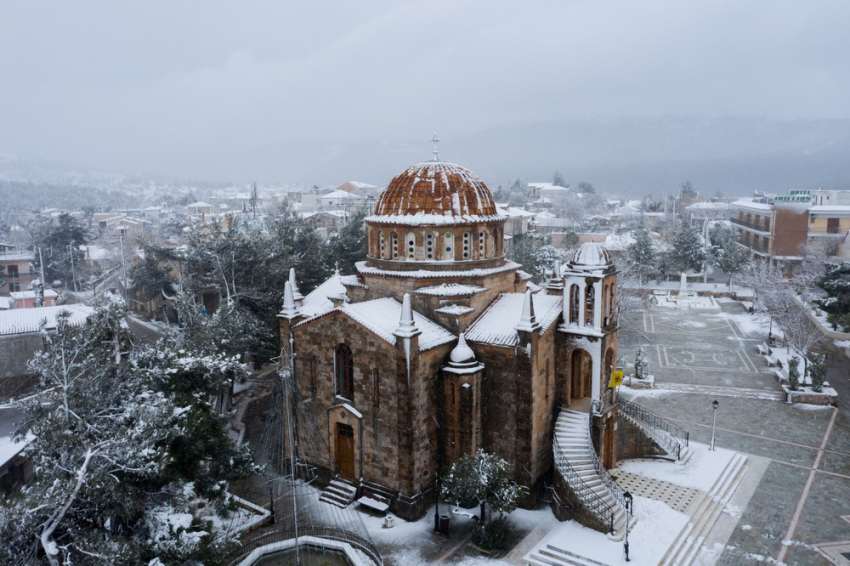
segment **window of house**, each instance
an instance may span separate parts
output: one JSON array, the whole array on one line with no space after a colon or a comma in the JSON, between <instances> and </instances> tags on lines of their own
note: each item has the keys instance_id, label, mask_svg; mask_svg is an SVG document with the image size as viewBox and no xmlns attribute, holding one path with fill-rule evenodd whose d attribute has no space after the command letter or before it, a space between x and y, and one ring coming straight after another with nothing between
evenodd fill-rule
<instances>
[{"instance_id":1,"label":"window of house","mask_svg":"<svg viewBox=\"0 0 850 566\"><path fill-rule=\"evenodd\" d=\"M816 220L816 217L812 216L810 216L810 220L809 218L810 224L814 224Z\"/></svg>"},{"instance_id":2,"label":"window of house","mask_svg":"<svg viewBox=\"0 0 850 566\"><path fill-rule=\"evenodd\" d=\"M835 234L839 233L839 218L827 218L827 233Z\"/></svg>"},{"instance_id":3,"label":"window of house","mask_svg":"<svg viewBox=\"0 0 850 566\"><path fill-rule=\"evenodd\" d=\"M343 397L349 400L353 400L353 358L351 350L345 343L338 345L335 350L334 364L336 395Z\"/></svg>"},{"instance_id":4,"label":"window of house","mask_svg":"<svg viewBox=\"0 0 850 566\"><path fill-rule=\"evenodd\" d=\"M17 278L19 274L18 267L17 265L8 265L8 276L11 278Z\"/></svg>"}]
</instances>

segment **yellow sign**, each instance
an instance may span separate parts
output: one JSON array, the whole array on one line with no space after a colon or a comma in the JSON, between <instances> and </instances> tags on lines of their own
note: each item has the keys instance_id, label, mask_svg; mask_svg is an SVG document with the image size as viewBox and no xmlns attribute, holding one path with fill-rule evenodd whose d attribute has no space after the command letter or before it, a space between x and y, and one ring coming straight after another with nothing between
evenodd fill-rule
<instances>
[{"instance_id":1,"label":"yellow sign","mask_svg":"<svg viewBox=\"0 0 850 566\"><path fill-rule=\"evenodd\" d=\"M617 370L612 372L611 379L609 384L609 388L617 387L621 385L623 381L623 370Z\"/></svg>"}]
</instances>

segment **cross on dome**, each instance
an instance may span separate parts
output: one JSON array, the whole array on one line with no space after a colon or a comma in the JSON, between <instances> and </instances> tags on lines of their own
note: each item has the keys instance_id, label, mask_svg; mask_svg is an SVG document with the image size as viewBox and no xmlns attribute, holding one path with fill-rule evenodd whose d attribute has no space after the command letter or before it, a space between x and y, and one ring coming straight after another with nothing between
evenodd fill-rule
<instances>
[{"instance_id":1,"label":"cross on dome","mask_svg":"<svg viewBox=\"0 0 850 566\"><path fill-rule=\"evenodd\" d=\"M438 150L438 144L440 140L435 131L430 141L432 141L434 148L432 152L433 156L432 161L439 161Z\"/></svg>"}]
</instances>

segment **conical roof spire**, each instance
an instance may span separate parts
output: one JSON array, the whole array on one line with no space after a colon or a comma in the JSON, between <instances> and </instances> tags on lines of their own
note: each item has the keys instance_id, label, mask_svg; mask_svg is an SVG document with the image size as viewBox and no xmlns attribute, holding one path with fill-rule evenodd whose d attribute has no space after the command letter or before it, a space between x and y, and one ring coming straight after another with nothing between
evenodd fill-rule
<instances>
[{"instance_id":1,"label":"conical roof spire","mask_svg":"<svg viewBox=\"0 0 850 566\"><path fill-rule=\"evenodd\" d=\"M421 333L421 331L416 327L411 304L410 294L406 292L403 298L399 325L394 333L397 336L408 338Z\"/></svg>"},{"instance_id":2,"label":"conical roof spire","mask_svg":"<svg viewBox=\"0 0 850 566\"><path fill-rule=\"evenodd\" d=\"M515 328L518 331L524 331L531 332L539 330L541 327L537 321L534 312L532 294L531 290L527 290L524 298L522 314L520 322Z\"/></svg>"},{"instance_id":3,"label":"conical roof spire","mask_svg":"<svg viewBox=\"0 0 850 566\"><path fill-rule=\"evenodd\" d=\"M291 320L301 315L295 301L291 283L288 280L285 284L283 307L278 316Z\"/></svg>"},{"instance_id":4,"label":"conical roof spire","mask_svg":"<svg viewBox=\"0 0 850 566\"><path fill-rule=\"evenodd\" d=\"M296 279L295 268L291 267L289 275L289 285L291 285L293 297L295 301L302 301L304 297L299 291Z\"/></svg>"}]
</instances>

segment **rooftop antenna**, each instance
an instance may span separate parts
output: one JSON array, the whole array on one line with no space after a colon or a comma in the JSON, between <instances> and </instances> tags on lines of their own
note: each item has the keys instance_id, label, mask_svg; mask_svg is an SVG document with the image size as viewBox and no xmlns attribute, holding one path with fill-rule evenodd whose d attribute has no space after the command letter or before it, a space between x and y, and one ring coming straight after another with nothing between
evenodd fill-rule
<instances>
[{"instance_id":1,"label":"rooftop antenna","mask_svg":"<svg viewBox=\"0 0 850 566\"><path fill-rule=\"evenodd\" d=\"M433 143L433 149L432 151L433 157L432 161L439 161L438 150L438 144L440 140L435 131L430 141Z\"/></svg>"}]
</instances>

